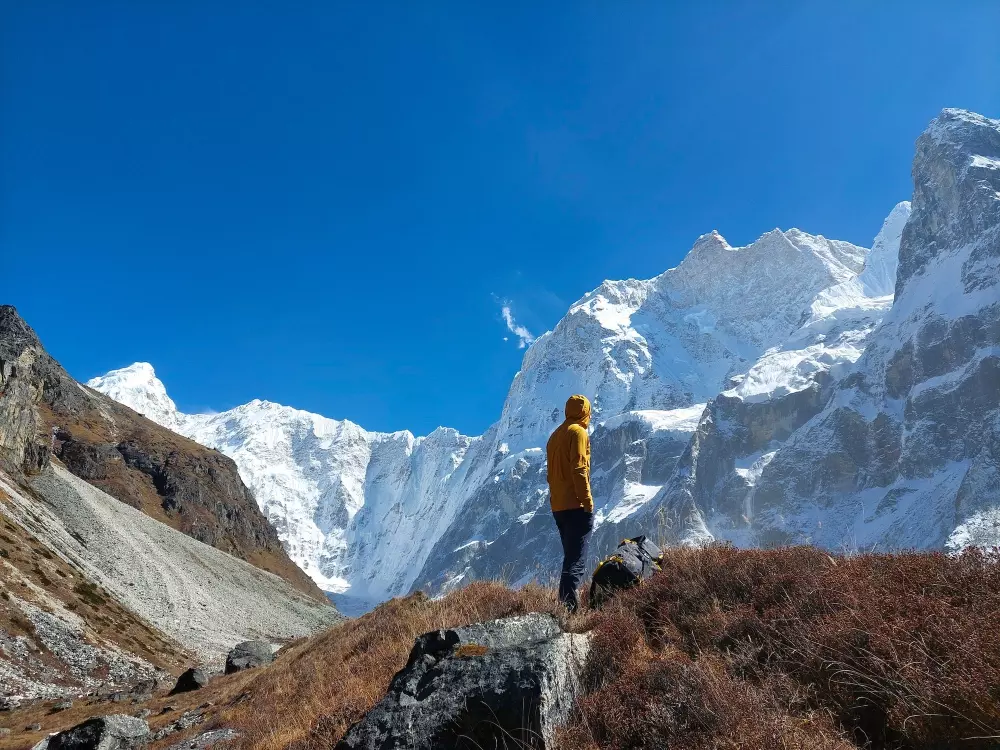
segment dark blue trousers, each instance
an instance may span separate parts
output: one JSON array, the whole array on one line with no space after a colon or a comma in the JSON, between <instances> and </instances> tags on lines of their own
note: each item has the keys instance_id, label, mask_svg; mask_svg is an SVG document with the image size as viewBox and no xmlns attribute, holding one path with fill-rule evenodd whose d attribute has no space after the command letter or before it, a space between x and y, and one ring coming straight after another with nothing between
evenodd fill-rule
<instances>
[{"instance_id":1,"label":"dark blue trousers","mask_svg":"<svg viewBox=\"0 0 1000 750\"><path fill-rule=\"evenodd\" d=\"M573 613L579 606L577 591L585 573L587 543L593 528L593 513L582 509L552 512L560 535L564 556L559 588L559 600Z\"/></svg>"}]
</instances>

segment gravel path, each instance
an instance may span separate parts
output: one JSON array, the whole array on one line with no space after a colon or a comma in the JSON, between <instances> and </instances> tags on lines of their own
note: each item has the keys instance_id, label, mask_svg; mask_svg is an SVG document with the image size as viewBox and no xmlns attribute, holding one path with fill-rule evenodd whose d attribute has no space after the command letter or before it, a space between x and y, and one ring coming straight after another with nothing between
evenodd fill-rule
<instances>
[{"instance_id":1,"label":"gravel path","mask_svg":"<svg viewBox=\"0 0 1000 750\"><path fill-rule=\"evenodd\" d=\"M46 543L82 567L88 576L134 612L210 662L217 663L235 643L250 639L274 640L307 635L341 620L340 614L298 592L280 578L186 536L107 495L55 464L32 481L32 487L44 500L52 516L36 531Z\"/></svg>"}]
</instances>

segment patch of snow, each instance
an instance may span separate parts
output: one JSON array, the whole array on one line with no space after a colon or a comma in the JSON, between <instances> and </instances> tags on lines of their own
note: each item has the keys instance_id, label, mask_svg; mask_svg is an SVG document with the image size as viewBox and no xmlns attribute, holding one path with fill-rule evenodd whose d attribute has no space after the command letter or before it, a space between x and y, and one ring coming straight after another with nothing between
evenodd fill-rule
<instances>
[{"instance_id":1,"label":"patch of snow","mask_svg":"<svg viewBox=\"0 0 1000 750\"><path fill-rule=\"evenodd\" d=\"M654 432L664 431L673 432L690 433L694 431L703 412L706 404L702 403L670 410L640 410L625 412L609 418L599 424L604 428L610 430L616 429L627 422L636 421L641 421L648 425Z\"/></svg>"},{"instance_id":2,"label":"patch of snow","mask_svg":"<svg viewBox=\"0 0 1000 750\"><path fill-rule=\"evenodd\" d=\"M977 168L982 168L994 170L1000 170L1000 159L992 158L977 154L972 156L970 166Z\"/></svg>"}]
</instances>

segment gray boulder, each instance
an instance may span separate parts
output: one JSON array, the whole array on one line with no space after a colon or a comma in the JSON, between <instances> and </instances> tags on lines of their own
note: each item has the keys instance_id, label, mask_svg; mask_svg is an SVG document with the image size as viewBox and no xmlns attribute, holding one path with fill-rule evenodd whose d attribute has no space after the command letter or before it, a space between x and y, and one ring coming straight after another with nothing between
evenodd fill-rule
<instances>
[{"instance_id":1,"label":"gray boulder","mask_svg":"<svg viewBox=\"0 0 1000 750\"><path fill-rule=\"evenodd\" d=\"M266 665L273 661L273 650L271 644L265 641L248 641L236 645L228 654L225 667L225 674L231 674L245 669L254 668Z\"/></svg>"},{"instance_id":2,"label":"gray boulder","mask_svg":"<svg viewBox=\"0 0 1000 750\"><path fill-rule=\"evenodd\" d=\"M149 728L146 722L138 718L121 715L112 715L91 719L63 732L54 735L36 747L45 750L130 750L141 747L147 743L149 738Z\"/></svg>"},{"instance_id":3,"label":"gray boulder","mask_svg":"<svg viewBox=\"0 0 1000 750\"><path fill-rule=\"evenodd\" d=\"M195 668L191 668L186 671L179 677L175 686L169 694L172 695L198 690L204 687L209 683L210 677L208 673L201 669Z\"/></svg>"},{"instance_id":4,"label":"gray boulder","mask_svg":"<svg viewBox=\"0 0 1000 750\"><path fill-rule=\"evenodd\" d=\"M527 748L551 748L554 730L568 719L577 693L578 677L589 651L589 636L563 633L554 617L535 614L424 634L416 640L406 667L395 676L385 698L348 732L336 750L366 750L474 748L512 746Z\"/></svg>"}]
</instances>

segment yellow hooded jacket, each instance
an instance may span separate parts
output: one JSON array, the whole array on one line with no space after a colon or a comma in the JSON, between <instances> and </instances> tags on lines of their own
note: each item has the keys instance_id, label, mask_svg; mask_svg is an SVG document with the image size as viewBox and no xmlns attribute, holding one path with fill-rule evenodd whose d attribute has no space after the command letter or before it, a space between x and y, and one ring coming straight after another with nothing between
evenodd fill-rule
<instances>
[{"instance_id":1,"label":"yellow hooded jacket","mask_svg":"<svg viewBox=\"0 0 1000 750\"><path fill-rule=\"evenodd\" d=\"M591 404L585 396L573 395L568 399L565 409L566 420L551 434L547 444L547 479L550 490L550 503L553 512L580 508L593 512L593 502L590 484L590 443L587 430L591 416Z\"/></svg>"}]
</instances>

